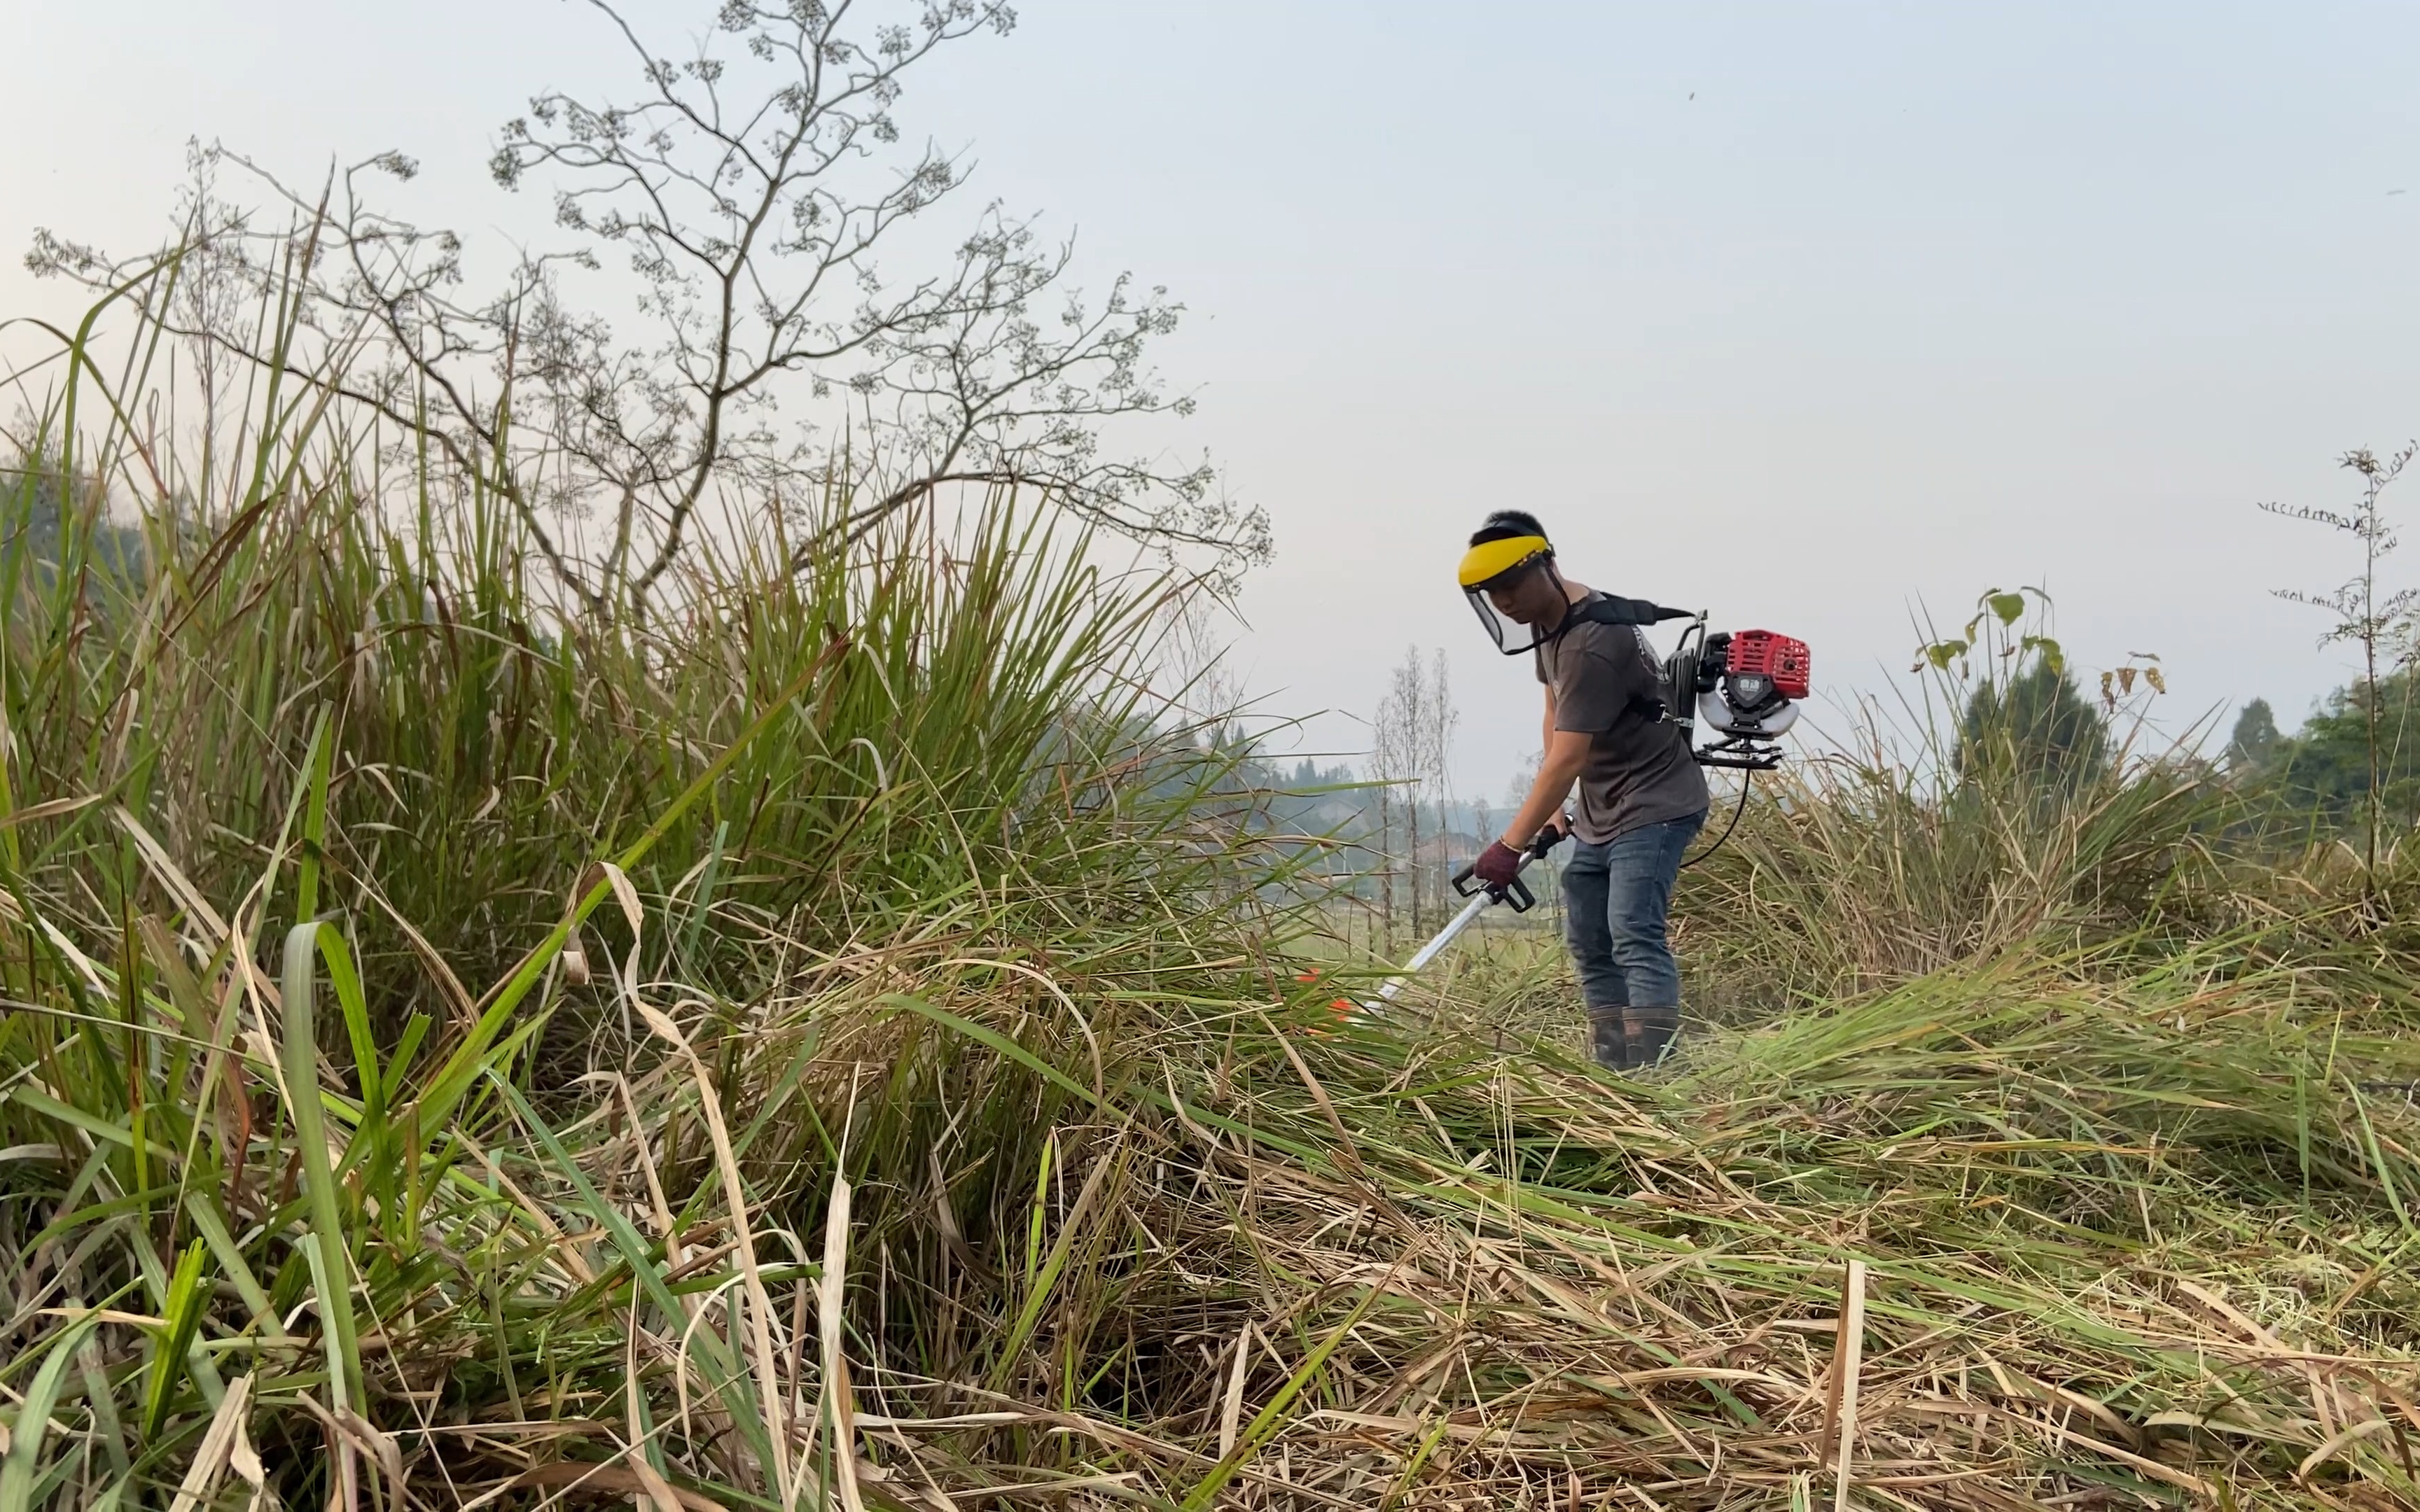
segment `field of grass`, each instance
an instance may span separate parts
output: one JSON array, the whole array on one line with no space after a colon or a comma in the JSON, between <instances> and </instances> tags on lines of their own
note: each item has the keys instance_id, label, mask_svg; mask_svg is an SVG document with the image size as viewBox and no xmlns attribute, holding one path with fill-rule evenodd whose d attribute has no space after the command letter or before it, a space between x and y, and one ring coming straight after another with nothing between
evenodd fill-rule
<instances>
[{"instance_id":1,"label":"field of grass","mask_svg":"<svg viewBox=\"0 0 2420 1512\"><path fill-rule=\"evenodd\" d=\"M814 511L701 555L656 614L610 624L555 615L504 511L297 383L255 394L249 425L201 455L148 427L141 341L124 372L81 365L0 507L0 1512L39 1507L2413 1507L2420 1418L2420 854L2366 877L2337 848L2268 847L2204 777L2146 764L2078 790L1936 789L1880 758L1809 765L1683 887L1682 938L1701 1015L1677 1065L1635 1083L1590 1067L1550 933L1487 931L1384 1016L1340 1023L1327 1004L1359 979L1287 839L1257 825L1240 771L1140 692L1169 579L1107 575L1045 515L1010 508L835 545L803 576L769 571Z\"/></svg>"}]
</instances>

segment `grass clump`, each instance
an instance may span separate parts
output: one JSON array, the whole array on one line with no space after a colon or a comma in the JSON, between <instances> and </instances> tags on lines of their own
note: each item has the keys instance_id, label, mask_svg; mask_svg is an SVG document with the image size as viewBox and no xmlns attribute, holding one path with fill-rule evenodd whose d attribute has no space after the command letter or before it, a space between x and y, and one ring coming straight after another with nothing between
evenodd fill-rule
<instances>
[{"instance_id":1,"label":"grass clump","mask_svg":"<svg viewBox=\"0 0 2420 1512\"><path fill-rule=\"evenodd\" d=\"M0 1506L1781 1506L1835 1490L1866 1506L2412 1504L2419 1179L2410 950L2331 903L2324 868L2231 903L2187 781L2116 769L2048 807L1945 798L1877 764L1752 816L1683 898L1693 959L1742 980L1738 1028L1703 1034L1667 1081L1614 1081L1566 1049L1552 953L1509 932L1367 1023L1330 1014L1340 973L1300 981L1299 843L1254 823L1232 748L1207 748L1140 693L1163 577L1103 575L1082 543L1013 510L837 543L794 575L792 538L735 536L644 622L555 614L507 517L438 471L407 471L332 404L253 425L231 484L182 479L158 439L57 419L0 525L8 759L0 799L0 1241L12 1259L0 1331ZM144 549L101 562L88 543L140 524ZM41 497L74 502L55 538L32 528Z\"/></svg>"}]
</instances>

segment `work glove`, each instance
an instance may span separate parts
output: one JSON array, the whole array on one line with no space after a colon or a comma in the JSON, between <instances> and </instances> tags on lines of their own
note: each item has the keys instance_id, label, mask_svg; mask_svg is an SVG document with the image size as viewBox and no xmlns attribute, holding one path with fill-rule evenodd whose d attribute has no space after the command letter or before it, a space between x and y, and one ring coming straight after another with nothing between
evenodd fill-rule
<instances>
[{"instance_id":1,"label":"work glove","mask_svg":"<svg viewBox=\"0 0 2420 1512\"><path fill-rule=\"evenodd\" d=\"M1473 874L1479 881L1491 887L1503 887L1516 879L1524 859L1521 854L1498 840L1483 851L1473 865Z\"/></svg>"}]
</instances>

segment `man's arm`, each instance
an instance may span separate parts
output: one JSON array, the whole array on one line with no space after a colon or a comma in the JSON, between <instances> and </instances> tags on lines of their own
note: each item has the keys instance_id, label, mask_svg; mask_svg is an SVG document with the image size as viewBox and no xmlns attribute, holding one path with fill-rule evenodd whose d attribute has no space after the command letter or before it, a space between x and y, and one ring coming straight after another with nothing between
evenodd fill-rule
<instances>
[{"instance_id":1,"label":"man's arm","mask_svg":"<svg viewBox=\"0 0 2420 1512\"><path fill-rule=\"evenodd\" d=\"M1522 862L1521 855L1543 827L1560 817L1562 802L1588 759L1592 737L1586 733L1557 730L1557 702L1551 684L1545 687L1540 769L1528 795L1501 839L1487 848L1474 864L1473 871L1492 887L1509 886L1518 874Z\"/></svg>"},{"instance_id":2,"label":"man's arm","mask_svg":"<svg viewBox=\"0 0 2420 1512\"><path fill-rule=\"evenodd\" d=\"M1551 692L1541 766L1527 798L1503 835L1502 842L1514 851L1522 851L1549 822L1559 818L1565 797L1586 764L1593 737L1586 733L1556 730L1553 725Z\"/></svg>"}]
</instances>

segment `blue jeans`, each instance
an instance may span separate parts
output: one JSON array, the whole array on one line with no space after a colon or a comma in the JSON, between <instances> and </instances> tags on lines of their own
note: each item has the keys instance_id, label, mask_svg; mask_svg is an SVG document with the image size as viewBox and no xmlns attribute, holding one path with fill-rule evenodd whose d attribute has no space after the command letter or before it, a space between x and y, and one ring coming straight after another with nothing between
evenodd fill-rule
<instances>
[{"instance_id":1,"label":"blue jeans","mask_svg":"<svg viewBox=\"0 0 2420 1512\"><path fill-rule=\"evenodd\" d=\"M1707 817L1701 812L1632 830L1602 844L1575 840L1575 851L1561 874L1567 937L1586 1004L1592 1011L1625 1008L1678 1008L1681 995L1680 977L1667 934L1668 907L1683 856Z\"/></svg>"}]
</instances>

